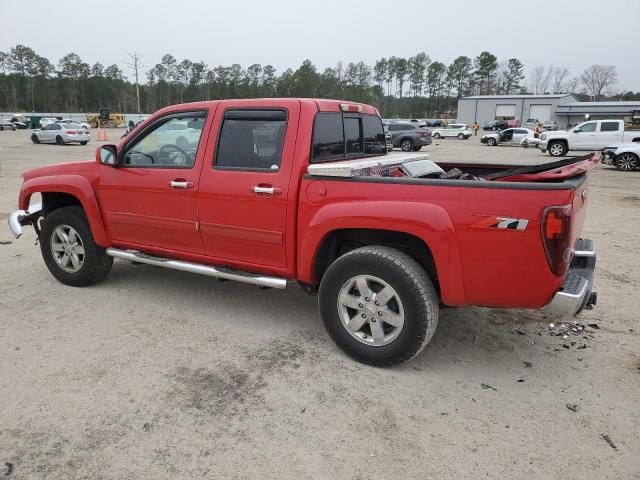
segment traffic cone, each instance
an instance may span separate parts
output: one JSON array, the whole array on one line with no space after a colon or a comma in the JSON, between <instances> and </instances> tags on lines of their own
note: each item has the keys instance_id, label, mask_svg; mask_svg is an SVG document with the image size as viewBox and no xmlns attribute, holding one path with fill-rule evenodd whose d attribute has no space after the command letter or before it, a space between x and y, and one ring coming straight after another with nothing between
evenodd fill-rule
<instances>
[{"instance_id":1,"label":"traffic cone","mask_svg":"<svg viewBox=\"0 0 640 480\"><path fill-rule=\"evenodd\" d=\"M104 130L104 141L108 141L108 130L106 127Z\"/></svg>"},{"instance_id":2,"label":"traffic cone","mask_svg":"<svg viewBox=\"0 0 640 480\"><path fill-rule=\"evenodd\" d=\"M97 141L101 141L101 131L99 126L98 125L97 132Z\"/></svg>"}]
</instances>

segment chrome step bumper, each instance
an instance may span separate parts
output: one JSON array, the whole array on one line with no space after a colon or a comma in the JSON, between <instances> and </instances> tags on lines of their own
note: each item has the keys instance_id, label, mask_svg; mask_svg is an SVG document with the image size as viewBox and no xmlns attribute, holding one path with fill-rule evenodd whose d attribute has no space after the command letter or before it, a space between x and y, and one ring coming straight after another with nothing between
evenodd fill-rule
<instances>
[{"instance_id":1,"label":"chrome step bumper","mask_svg":"<svg viewBox=\"0 0 640 480\"><path fill-rule=\"evenodd\" d=\"M141 252L132 250L122 250L114 248L107 248L106 253L110 256L121 259L136 262L193 273L229 280L256 285L263 287L281 289L285 289L287 285L287 280L283 278L265 276L236 270L215 267L208 265L147 255Z\"/></svg>"},{"instance_id":2,"label":"chrome step bumper","mask_svg":"<svg viewBox=\"0 0 640 480\"><path fill-rule=\"evenodd\" d=\"M20 238L23 232L22 226L29 224L41 213L42 208L42 204L38 203L30 206L28 210L18 210L13 212L8 219L9 228L16 239Z\"/></svg>"},{"instance_id":3,"label":"chrome step bumper","mask_svg":"<svg viewBox=\"0 0 640 480\"><path fill-rule=\"evenodd\" d=\"M597 300L597 294L593 286L593 279L596 261L596 251L595 242L588 239L578 239L574 247L574 255L573 260L560 289L555 295L552 301L545 307L545 311L558 316L571 315L575 315L581 312L583 308L596 304Z\"/></svg>"}]
</instances>

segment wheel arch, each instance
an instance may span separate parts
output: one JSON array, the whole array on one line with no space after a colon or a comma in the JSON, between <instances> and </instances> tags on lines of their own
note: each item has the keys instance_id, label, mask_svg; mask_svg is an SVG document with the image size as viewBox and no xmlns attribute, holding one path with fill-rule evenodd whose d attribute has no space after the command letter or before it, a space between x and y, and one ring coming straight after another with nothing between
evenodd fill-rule
<instances>
[{"instance_id":1,"label":"wheel arch","mask_svg":"<svg viewBox=\"0 0 640 480\"><path fill-rule=\"evenodd\" d=\"M77 175L61 175L53 177L38 177L25 181L20 192L19 204L22 209L28 209L32 194L40 193L42 197L44 214L59 208L74 205L82 206L90 226L94 240L99 246L106 247L110 245L108 237L95 194L88 180L84 177Z\"/></svg>"},{"instance_id":2,"label":"wheel arch","mask_svg":"<svg viewBox=\"0 0 640 480\"><path fill-rule=\"evenodd\" d=\"M377 245L393 247L410 255L425 269L433 281L443 301L448 305L463 306L467 305L462 276L462 267L453 225L448 215L440 206L422 204L408 205L392 205L386 202L386 207L368 205L367 210L372 209L378 212L377 216L363 217L363 205L355 206L354 212L344 211L350 207L343 205L330 205L318 212L304 236L299 240L298 278L303 282L310 285L318 285L324 273L333 260L350 250L367 245ZM386 210L396 212L393 216L386 217L379 212ZM427 218L429 222L417 222L415 218ZM333 216L335 207L341 212ZM412 207L419 206L420 214Z\"/></svg>"}]
</instances>

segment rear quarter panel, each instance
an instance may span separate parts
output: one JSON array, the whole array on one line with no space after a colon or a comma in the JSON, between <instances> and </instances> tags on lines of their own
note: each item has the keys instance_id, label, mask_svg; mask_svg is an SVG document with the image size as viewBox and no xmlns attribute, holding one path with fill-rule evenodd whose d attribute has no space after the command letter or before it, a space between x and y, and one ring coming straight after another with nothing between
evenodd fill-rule
<instances>
[{"instance_id":1,"label":"rear quarter panel","mask_svg":"<svg viewBox=\"0 0 640 480\"><path fill-rule=\"evenodd\" d=\"M562 282L549 268L541 238L541 216L545 206L572 204L574 190L526 189L523 184L498 187L496 182L488 189L470 181L467 186L397 183L366 180L360 181L321 179L305 176L302 182L298 222L299 280L311 283L315 282L313 267L315 254L324 237L338 228L365 228L401 231L418 236L428 245L434 256L443 303L454 306L474 305L494 307L539 308L548 303ZM528 220L524 230L489 227L490 219L499 217ZM314 182L321 182L327 194L322 201L307 197L306 191L319 191L319 185ZM575 229L581 228L583 217L573 224Z\"/></svg>"}]
</instances>

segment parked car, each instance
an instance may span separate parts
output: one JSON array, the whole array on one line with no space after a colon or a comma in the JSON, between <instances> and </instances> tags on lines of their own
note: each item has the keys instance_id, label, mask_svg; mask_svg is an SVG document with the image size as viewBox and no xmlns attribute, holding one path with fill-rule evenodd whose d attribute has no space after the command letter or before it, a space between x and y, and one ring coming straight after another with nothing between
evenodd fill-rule
<instances>
[{"instance_id":1,"label":"parked car","mask_svg":"<svg viewBox=\"0 0 640 480\"><path fill-rule=\"evenodd\" d=\"M117 145L101 145L93 162L54 164L24 172L18 200L20 209L8 217L13 236L20 237L25 225L36 225L42 257L51 274L63 284L79 287L95 283L107 277L114 258L284 290L294 279L309 293L317 293L322 320L337 345L356 360L378 366L396 366L418 355L435 333L440 304L462 307L473 305L496 308L545 308L550 315L574 315L597 300L592 291L596 255L594 242L579 238L587 207L584 194L589 170L598 165L599 155L516 171L509 167L480 164L464 173L464 180L421 156L385 154L382 122L373 106L329 100L289 98L209 101L170 106L156 112L146 123ZM159 128L185 121L202 132L195 145L186 150L169 142ZM35 194L42 194L42 205L29 204ZM367 139L379 139L376 147L369 151ZM137 157L147 157L147 162L135 163ZM484 172L480 178L468 172Z\"/></svg>"},{"instance_id":2,"label":"parked car","mask_svg":"<svg viewBox=\"0 0 640 480\"><path fill-rule=\"evenodd\" d=\"M540 137L541 141L537 146L543 153L548 151L550 156L557 157L566 155L570 151L598 151L609 145L631 142L640 142L640 131L635 130L625 131L625 124L623 120L598 120L584 122L578 125L569 131L565 131L543 132Z\"/></svg>"},{"instance_id":3,"label":"parked car","mask_svg":"<svg viewBox=\"0 0 640 480\"><path fill-rule=\"evenodd\" d=\"M640 143L636 142L608 146L604 148L602 152L603 154L602 163L608 165L614 165L618 170L629 171L640 169Z\"/></svg>"},{"instance_id":4,"label":"parked car","mask_svg":"<svg viewBox=\"0 0 640 480\"><path fill-rule=\"evenodd\" d=\"M471 131L466 124L450 124L440 128L436 128L431 131L432 137L436 139L445 138L457 138L461 140L465 140L471 137L473 133Z\"/></svg>"},{"instance_id":5,"label":"parked car","mask_svg":"<svg viewBox=\"0 0 640 480\"><path fill-rule=\"evenodd\" d=\"M415 151L419 151L423 146L427 146L432 143L431 132L428 130L415 124L409 123L394 123L386 125L392 136L392 141L393 147L400 147L404 152Z\"/></svg>"},{"instance_id":6,"label":"parked car","mask_svg":"<svg viewBox=\"0 0 640 480\"><path fill-rule=\"evenodd\" d=\"M528 119L524 124L523 126L526 128L533 130L535 130L535 127L540 123L542 123L537 119Z\"/></svg>"},{"instance_id":7,"label":"parked car","mask_svg":"<svg viewBox=\"0 0 640 480\"><path fill-rule=\"evenodd\" d=\"M50 123L41 129L36 129L32 131L31 139L33 143L55 143L59 145L76 142L82 145L86 145L90 139L89 131L76 124L68 124Z\"/></svg>"},{"instance_id":8,"label":"parked car","mask_svg":"<svg viewBox=\"0 0 640 480\"><path fill-rule=\"evenodd\" d=\"M532 130L524 128L509 128L496 133L486 134L481 137L481 143L491 146L503 145L522 146L523 139L528 138L535 138L535 132Z\"/></svg>"},{"instance_id":9,"label":"parked car","mask_svg":"<svg viewBox=\"0 0 640 480\"><path fill-rule=\"evenodd\" d=\"M483 127L483 130L488 131L499 131L508 128L508 124L507 121L503 120L493 120L485 123Z\"/></svg>"},{"instance_id":10,"label":"parked car","mask_svg":"<svg viewBox=\"0 0 640 480\"><path fill-rule=\"evenodd\" d=\"M10 120L10 121L16 128L17 129L27 129L28 127L27 123L26 123L22 121L17 117L12 117Z\"/></svg>"},{"instance_id":11,"label":"parked car","mask_svg":"<svg viewBox=\"0 0 640 480\"><path fill-rule=\"evenodd\" d=\"M15 131L17 127L8 119L0 119L0 131L5 130L11 130Z\"/></svg>"},{"instance_id":12,"label":"parked car","mask_svg":"<svg viewBox=\"0 0 640 480\"><path fill-rule=\"evenodd\" d=\"M58 120L54 123L57 123L63 125L78 125L82 128L89 130L91 126L87 122L70 119L61 119L63 120Z\"/></svg>"},{"instance_id":13,"label":"parked car","mask_svg":"<svg viewBox=\"0 0 640 480\"><path fill-rule=\"evenodd\" d=\"M57 122L58 119L54 117L44 117L40 119L40 128L42 128L51 123L53 123Z\"/></svg>"},{"instance_id":14,"label":"parked car","mask_svg":"<svg viewBox=\"0 0 640 480\"><path fill-rule=\"evenodd\" d=\"M507 120L507 127L510 128L516 128L521 127L521 123L519 119L515 118L516 119L511 119Z\"/></svg>"},{"instance_id":15,"label":"parked car","mask_svg":"<svg viewBox=\"0 0 640 480\"><path fill-rule=\"evenodd\" d=\"M556 121L547 121L542 124L542 130L547 131L556 131L558 128L556 123L554 122Z\"/></svg>"}]
</instances>

